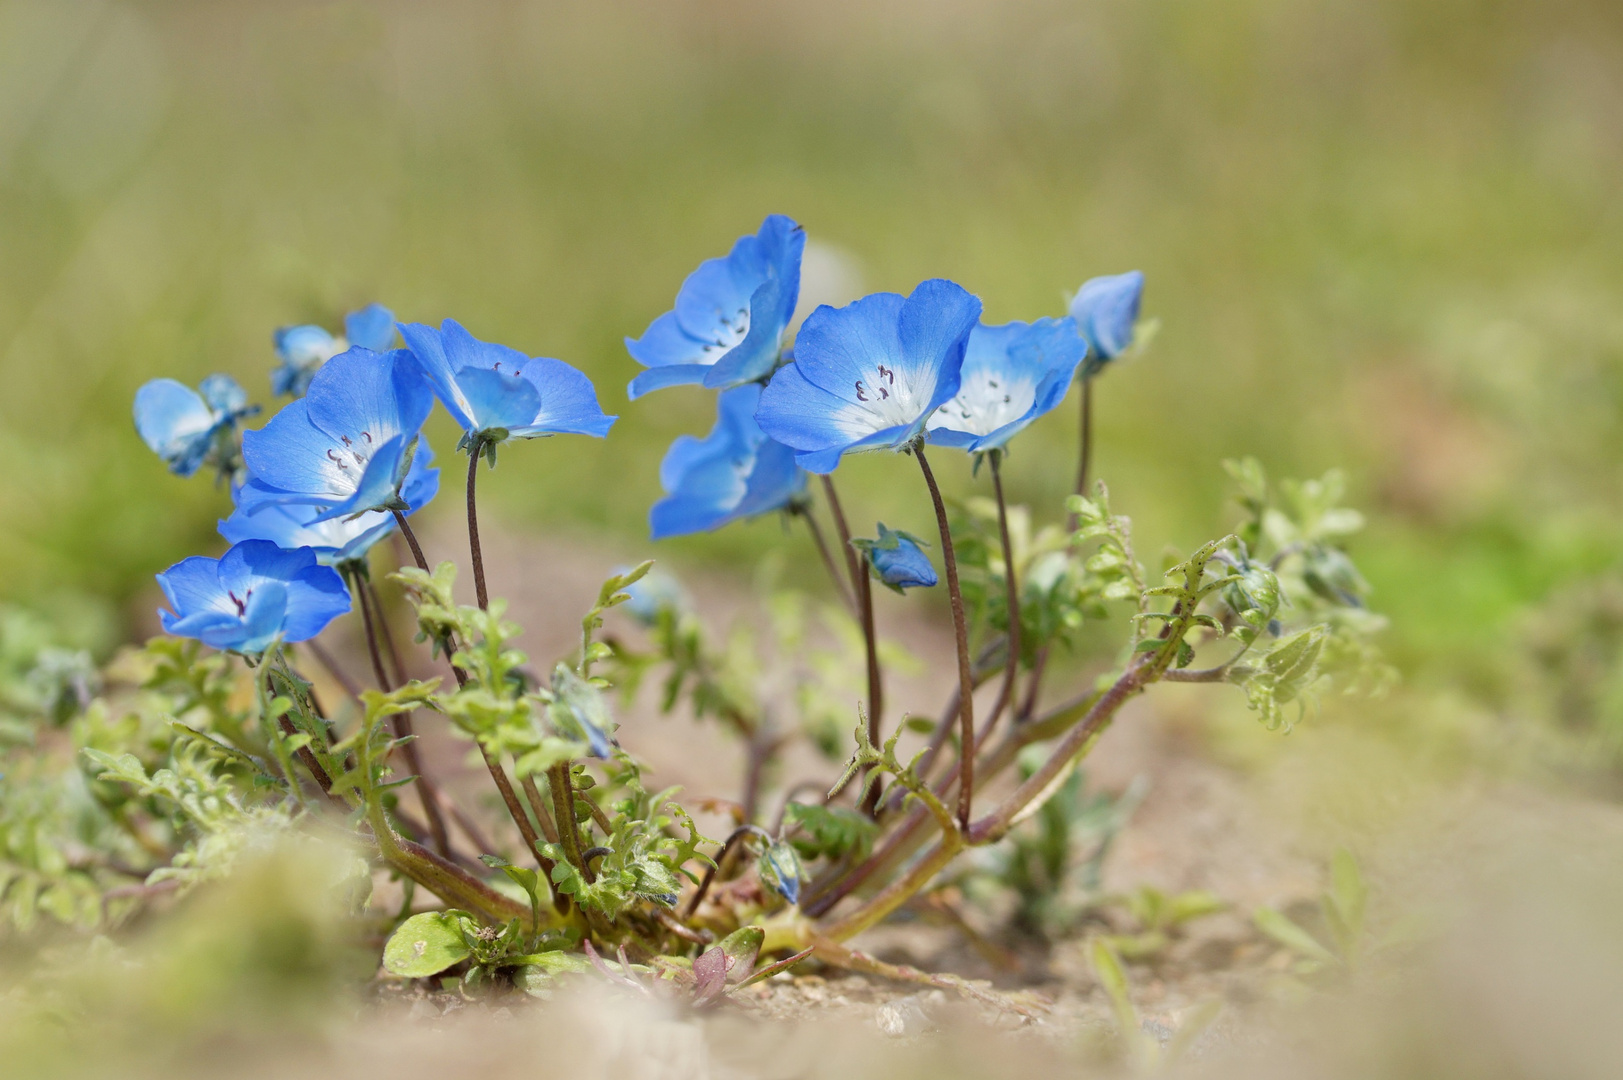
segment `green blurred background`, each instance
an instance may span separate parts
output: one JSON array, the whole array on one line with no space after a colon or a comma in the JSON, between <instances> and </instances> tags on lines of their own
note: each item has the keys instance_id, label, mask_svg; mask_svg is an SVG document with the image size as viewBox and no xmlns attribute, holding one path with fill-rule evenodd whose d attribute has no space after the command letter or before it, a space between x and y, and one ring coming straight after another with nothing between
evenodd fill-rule
<instances>
[{"instance_id":1,"label":"green blurred background","mask_svg":"<svg viewBox=\"0 0 1623 1080\"><path fill-rule=\"evenodd\" d=\"M657 462L670 438L710 427L710 395L677 389L627 404L622 388L637 369L620 342L668 307L684 274L776 210L806 225L827 298L948 275L984 297L989 320L1054 315L1084 277L1138 267L1149 275L1146 311L1163 324L1151 350L1100 383L1099 470L1139 525L1143 552L1199 542L1228 523L1221 458L1254 453L1278 476L1345 467L1372 527L1356 547L1409 683L1502 696L1510 645L1552 595L1579 606L1618 561L1623 426L1623 7L1610 0L1137 0L893 3L674 0L580 3L12 2L0 3L0 595L31 606L102 598L126 633L151 600L151 573L189 553L214 550L224 493L170 476L133 435L128 404L143 380L231 372L267 403L272 327L307 320L335 327L344 311L378 299L407 319L458 318L480 336L578 364L621 420L608 440L560 439L510 448L488 486L490 512L517 527L637 537L657 491ZM1009 467L1016 496L1054 509L1071 481L1075 417L1069 405L1023 436ZM841 468L859 519L926 527L921 488L907 463L872 455ZM652 550L686 562L756 557L783 541L779 524L764 521ZM438 425L430 435L446 459L453 439Z\"/></svg>"}]
</instances>

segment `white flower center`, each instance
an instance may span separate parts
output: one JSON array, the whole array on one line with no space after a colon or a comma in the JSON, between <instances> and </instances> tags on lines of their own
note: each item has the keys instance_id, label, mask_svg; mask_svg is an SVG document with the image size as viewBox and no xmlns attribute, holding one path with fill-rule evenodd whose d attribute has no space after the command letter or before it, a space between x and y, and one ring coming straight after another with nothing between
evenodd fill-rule
<instances>
[{"instance_id":1,"label":"white flower center","mask_svg":"<svg viewBox=\"0 0 1623 1080\"><path fill-rule=\"evenodd\" d=\"M375 440L369 431L362 430L359 439L353 440L347 436L340 436L338 445L328 449L325 455L350 482L358 484L375 447Z\"/></svg>"},{"instance_id":2,"label":"white flower center","mask_svg":"<svg viewBox=\"0 0 1623 1080\"><path fill-rule=\"evenodd\" d=\"M748 308L739 308L733 317L729 318L724 315L719 318L714 338L703 347L699 363L712 366L739 344L747 336L750 324L750 314Z\"/></svg>"},{"instance_id":3,"label":"white flower center","mask_svg":"<svg viewBox=\"0 0 1623 1080\"><path fill-rule=\"evenodd\" d=\"M936 372L928 368L898 369L879 363L873 371L854 381L852 389L856 400L846 404L833 419L836 424L849 435L862 436L892 427L909 425L916 421L934 393Z\"/></svg>"},{"instance_id":4,"label":"white flower center","mask_svg":"<svg viewBox=\"0 0 1623 1080\"><path fill-rule=\"evenodd\" d=\"M928 423L929 429L946 428L982 436L990 434L1007 424L1023 417L1035 401L1035 385L1028 380L1011 378L1007 372L984 369L965 373L958 395L937 410Z\"/></svg>"}]
</instances>

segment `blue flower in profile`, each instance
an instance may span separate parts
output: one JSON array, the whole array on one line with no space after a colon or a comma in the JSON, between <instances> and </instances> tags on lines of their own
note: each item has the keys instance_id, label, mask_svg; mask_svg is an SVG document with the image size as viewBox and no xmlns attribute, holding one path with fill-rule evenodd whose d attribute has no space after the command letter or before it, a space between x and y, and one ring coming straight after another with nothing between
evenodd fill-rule
<instances>
[{"instance_id":1,"label":"blue flower in profile","mask_svg":"<svg viewBox=\"0 0 1623 1080\"><path fill-rule=\"evenodd\" d=\"M248 405L245 390L228 375L216 374L205 378L196 391L170 378L152 380L138 389L134 402L134 422L141 439L164 460L173 473L187 478L211 457L224 470L229 470L237 456L233 431L240 420L257 412L259 407Z\"/></svg>"},{"instance_id":2,"label":"blue flower in profile","mask_svg":"<svg viewBox=\"0 0 1623 1080\"><path fill-rule=\"evenodd\" d=\"M265 540L250 540L234 545L219 560L195 555L176 564L156 577L172 609L158 611L165 632L197 639L214 648L244 653L261 653L277 639L294 643L314 637L334 618L350 610L350 597L337 571L320 564L312 549L286 551Z\"/></svg>"},{"instance_id":3,"label":"blue flower in profile","mask_svg":"<svg viewBox=\"0 0 1623 1080\"><path fill-rule=\"evenodd\" d=\"M977 325L970 334L957 394L928 419L929 442L977 453L1002 448L1011 437L1062 402L1074 374L1089 348L1079 335L1073 318L1043 318L1032 324L1013 322L998 326Z\"/></svg>"},{"instance_id":4,"label":"blue flower in profile","mask_svg":"<svg viewBox=\"0 0 1623 1080\"><path fill-rule=\"evenodd\" d=\"M1089 374L1125 351L1131 346L1139 312L1145 277L1139 270L1118 275L1097 277L1085 282L1070 303L1069 312L1091 350Z\"/></svg>"},{"instance_id":5,"label":"blue flower in profile","mask_svg":"<svg viewBox=\"0 0 1623 1080\"><path fill-rule=\"evenodd\" d=\"M218 531L227 541L268 540L287 551L310 547L324 566L362 560L371 547L397 527L392 513L374 509L346 519L326 516L322 505L277 502L258 486L251 483L233 490L236 508L229 518L218 523ZM425 440L420 442L400 490L409 515L430 502L438 492L439 470L429 467L434 457Z\"/></svg>"},{"instance_id":6,"label":"blue flower in profile","mask_svg":"<svg viewBox=\"0 0 1623 1080\"><path fill-rule=\"evenodd\" d=\"M660 481L669 495L651 507L650 523L653 540L714 529L733 521L782 508L804 490L807 476L795 463L793 450L769 438L753 418L763 391L758 384L746 384L718 394L718 420L704 440L683 434L674 441L661 464Z\"/></svg>"},{"instance_id":7,"label":"blue flower in profile","mask_svg":"<svg viewBox=\"0 0 1623 1080\"><path fill-rule=\"evenodd\" d=\"M437 395L465 433L464 444L500 442L508 438L532 438L565 433L605 436L616 418L602 412L590 379L564 361L542 357L532 358L509 347L477 340L457 322L447 318L439 329L422 324L402 324L399 330Z\"/></svg>"},{"instance_id":8,"label":"blue flower in profile","mask_svg":"<svg viewBox=\"0 0 1623 1080\"><path fill-rule=\"evenodd\" d=\"M833 471L842 455L854 451L904 448L918 436L938 409L958 393L967 340L981 313L981 301L953 282L937 279L922 282L907 298L891 293L874 294L841 308L820 307L809 316L797 335L794 361L779 369L763 394L755 417L766 434L797 451L798 464L820 475Z\"/></svg>"},{"instance_id":9,"label":"blue flower in profile","mask_svg":"<svg viewBox=\"0 0 1623 1080\"><path fill-rule=\"evenodd\" d=\"M909 587L930 587L937 584L938 579L932 564L921 548L928 545L919 538L905 531L888 529L883 523L879 523L877 540L859 539L852 543L866 554L872 576L897 593L902 593Z\"/></svg>"},{"instance_id":10,"label":"blue flower in profile","mask_svg":"<svg viewBox=\"0 0 1623 1080\"><path fill-rule=\"evenodd\" d=\"M778 363L784 337L797 305L805 231L786 215L768 215L757 234L740 238L726 257L706 260L685 280L677 296L675 308L654 320L640 339L625 339L629 354L649 369L636 377L627 388L630 399L673 385L700 384L711 389L732 387L766 378Z\"/></svg>"},{"instance_id":11,"label":"blue flower in profile","mask_svg":"<svg viewBox=\"0 0 1623 1080\"><path fill-rule=\"evenodd\" d=\"M419 431L433 405L433 395L410 354L403 349L381 354L353 347L326 363L311 381L307 395L287 405L262 429L245 433L243 449L253 501L325 506L313 523L375 510L408 509L399 493L418 443Z\"/></svg>"},{"instance_id":12,"label":"blue flower in profile","mask_svg":"<svg viewBox=\"0 0 1623 1080\"><path fill-rule=\"evenodd\" d=\"M316 371L328 360L354 346L377 352L387 351L394 342L394 315L380 304L375 303L345 316L345 336L337 337L315 324L278 328L272 340L282 364L270 374L274 394L295 397L303 395Z\"/></svg>"}]
</instances>

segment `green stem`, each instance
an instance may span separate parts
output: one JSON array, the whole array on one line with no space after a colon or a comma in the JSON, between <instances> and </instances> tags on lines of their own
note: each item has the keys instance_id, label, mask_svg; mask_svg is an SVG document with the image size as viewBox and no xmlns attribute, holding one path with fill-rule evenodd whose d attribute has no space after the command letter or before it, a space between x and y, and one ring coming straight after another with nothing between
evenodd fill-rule
<instances>
[{"instance_id":1,"label":"green stem","mask_svg":"<svg viewBox=\"0 0 1623 1080\"><path fill-rule=\"evenodd\" d=\"M494 923L503 923L514 918L524 918L532 914L529 905L506 896L463 871L448 860L396 833L376 799L368 804L368 819L381 855L390 863L451 906L465 909L481 914Z\"/></svg>"},{"instance_id":2,"label":"green stem","mask_svg":"<svg viewBox=\"0 0 1623 1080\"><path fill-rule=\"evenodd\" d=\"M574 795L571 773L571 762L565 761L549 767L548 774L549 784L551 788L556 822L566 857L575 868L580 871L588 884L595 883L595 875L584 858L574 807Z\"/></svg>"},{"instance_id":3,"label":"green stem","mask_svg":"<svg viewBox=\"0 0 1623 1080\"><path fill-rule=\"evenodd\" d=\"M449 858L451 847L448 832L438 804L437 794L423 767L410 713L398 713L390 718L395 737L403 741L401 748L407 767L415 778L414 782L425 816L435 852ZM378 597L362 567L356 563L349 568L353 589L361 611L370 659L379 688L385 692L393 691L394 685L385 668L379 648L377 623L381 620L381 610L374 612Z\"/></svg>"}]
</instances>

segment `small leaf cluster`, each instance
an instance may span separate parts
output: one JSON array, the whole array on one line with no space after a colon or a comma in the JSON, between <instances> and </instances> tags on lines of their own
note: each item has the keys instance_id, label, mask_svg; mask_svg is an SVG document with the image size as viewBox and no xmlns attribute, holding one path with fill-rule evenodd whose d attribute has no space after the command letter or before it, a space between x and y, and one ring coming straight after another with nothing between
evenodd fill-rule
<instances>
[{"instance_id":1,"label":"small leaf cluster","mask_svg":"<svg viewBox=\"0 0 1623 1080\"><path fill-rule=\"evenodd\" d=\"M400 978L430 978L466 962L468 967L461 979L462 988L471 994L504 980L535 996L546 996L558 976L588 972L591 966L586 957L569 949L578 942L578 935L556 932L526 934L519 919L511 920L499 927L486 926L465 910L452 909L415 914L401 923L386 943L383 955L384 970Z\"/></svg>"},{"instance_id":2,"label":"small leaf cluster","mask_svg":"<svg viewBox=\"0 0 1623 1080\"><path fill-rule=\"evenodd\" d=\"M560 845L543 844L543 853L556 862L551 877L558 890L586 908L614 921L639 902L673 909L678 901L682 877L698 881L688 864L715 865L698 850L701 845L715 843L702 836L690 814L674 800L681 788L673 787L651 794L641 784L640 766L630 756L619 750L608 767L613 774L611 785L624 793L612 806L614 814L598 849L602 858L593 860L594 881L568 860ZM576 791L590 791L597 782L579 765L572 781ZM578 807L579 824L586 824L592 816L590 807Z\"/></svg>"}]
</instances>

